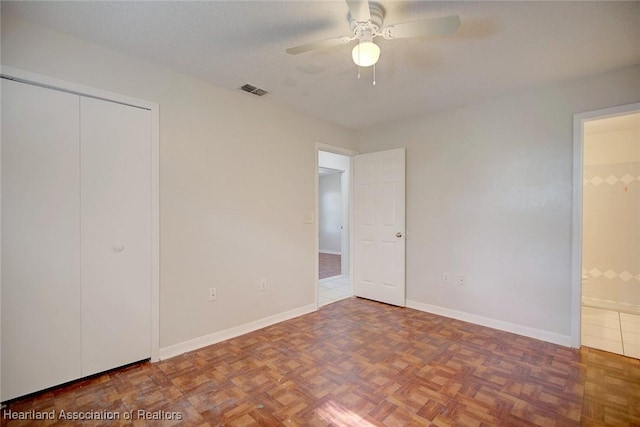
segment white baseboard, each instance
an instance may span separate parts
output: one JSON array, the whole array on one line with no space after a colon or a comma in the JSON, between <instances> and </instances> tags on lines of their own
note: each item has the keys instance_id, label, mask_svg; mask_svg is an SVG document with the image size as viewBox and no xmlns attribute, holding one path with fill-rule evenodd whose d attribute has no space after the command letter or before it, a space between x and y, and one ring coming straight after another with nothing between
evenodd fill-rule
<instances>
[{"instance_id":1,"label":"white baseboard","mask_svg":"<svg viewBox=\"0 0 640 427\"><path fill-rule=\"evenodd\" d=\"M341 255L341 251L337 251L329 250L319 249L319 253L328 254L337 255Z\"/></svg>"},{"instance_id":2,"label":"white baseboard","mask_svg":"<svg viewBox=\"0 0 640 427\"><path fill-rule=\"evenodd\" d=\"M317 305L314 303L261 319L242 325L234 327L196 338L162 348L160 348L159 355L160 360L164 360L173 357L233 338L260 329L297 317L317 311Z\"/></svg>"},{"instance_id":3,"label":"white baseboard","mask_svg":"<svg viewBox=\"0 0 640 427\"><path fill-rule=\"evenodd\" d=\"M411 300L406 300L406 307L426 312L472 323L536 339L560 345L567 347L571 347L572 341L570 335L563 335L547 331L485 317L442 307L423 303Z\"/></svg>"},{"instance_id":4,"label":"white baseboard","mask_svg":"<svg viewBox=\"0 0 640 427\"><path fill-rule=\"evenodd\" d=\"M640 314L640 305L636 304L632 304L624 302L615 301L592 297L588 297L583 295L582 298L582 305L612 310L632 313L636 314Z\"/></svg>"}]
</instances>

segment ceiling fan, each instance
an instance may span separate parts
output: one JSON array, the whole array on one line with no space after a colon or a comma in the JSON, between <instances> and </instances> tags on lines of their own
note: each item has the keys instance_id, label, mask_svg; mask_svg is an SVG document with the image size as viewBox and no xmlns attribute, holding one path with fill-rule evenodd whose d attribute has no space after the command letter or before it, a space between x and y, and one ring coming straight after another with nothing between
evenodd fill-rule
<instances>
[{"instance_id":1,"label":"ceiling fan","mask_svg":"<svg viewBox=\"0 0 640 427\"><path fill-rule=\"evenodd\" d=\"M382 27L385 11L381 4L364 0L346 0L350 13L350 22L352 34L314 42L286 49L287 54L295 55L313 50L346 44L357 39L358 43L352 50L352 58L357 67L365 67L374 66L374 74L373 83L375 86L375 67L380 55L380 47L372 41L376 36L381 36L387 40L418 37L446 35L455 33L460 25L459 16L455 15L403 23Z\"/></svg>"}]
</instances>

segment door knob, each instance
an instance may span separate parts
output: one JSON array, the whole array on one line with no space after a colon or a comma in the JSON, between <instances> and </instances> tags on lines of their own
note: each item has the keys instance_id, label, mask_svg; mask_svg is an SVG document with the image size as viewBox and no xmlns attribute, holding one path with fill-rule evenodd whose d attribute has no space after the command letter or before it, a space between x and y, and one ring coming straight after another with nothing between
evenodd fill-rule
<instances>
[{"instance_id":1,"label":"door knob","mask_svg":"<svg viewBox=\"0 0 640 427\"><path fill-rule=\"evenodd\" d=\"M401 232L397 232L396 235L397 238L399 238L403 237L403 233Z\"/></svg>"}]
</instances>

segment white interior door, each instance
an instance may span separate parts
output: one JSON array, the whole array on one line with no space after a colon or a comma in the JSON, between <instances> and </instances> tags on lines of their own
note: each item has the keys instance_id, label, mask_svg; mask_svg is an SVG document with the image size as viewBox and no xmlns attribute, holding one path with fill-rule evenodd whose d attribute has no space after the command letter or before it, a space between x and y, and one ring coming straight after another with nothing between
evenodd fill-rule
<instances>
[{"instance_id":1,"label":"white interior door","mask_svg":"<svg viewBox=\"0 0 640 427\"><path fill-rule=\"evenodd\" d=\"M81 154L82 296L82 375L85 376L150 357L151 345L151 168L151 120L150 111L120 104L81 97Z\"/></svg>"},{"instance_id":2,"label":"white interior door","mask_svg":"<svg viewBox=\"0 0 640 427\"><path fill-rule=\"evenodd\" d=\"M361 297L399 306L405 306L405 148L354 156L355 175L354 184L354 225L353 229L355 245L354 258L354 295Z\"/></svg>"},{"instance_id":3,"label":"white interior door","mask_svg":"<svg viewBox=\"0 0 640 427\"><path fill-rule=\"evenodd\" d=\"M2 400L6 400L72 380L80 376L80 295L79 158L79 96L2 79L2 289L2 330L1 337L2 359Z\"/></svg>"}]
</instances>

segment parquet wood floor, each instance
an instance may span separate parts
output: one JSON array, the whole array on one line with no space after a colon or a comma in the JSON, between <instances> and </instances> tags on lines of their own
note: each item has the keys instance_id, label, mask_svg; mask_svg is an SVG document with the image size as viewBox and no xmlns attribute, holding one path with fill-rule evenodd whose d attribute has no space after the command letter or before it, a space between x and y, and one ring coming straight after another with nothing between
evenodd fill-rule
<instances>
[{"instance_id":1,"label":"parquet wood floor","mask_svg":"<svg viewBox=\"0 0 640 427\"><path fill-rule=\"evenodd\" d=\"M341 255L334 254L318 253L319 259L319 279L337 276L341 274Z\"/></svg>"},{"instance_id":2,"label":"parquet wood floor","mask_svg":"<svg viewBox=\"0 0 640 427\"><path fill-rule=\"evenodd\" d=\"M409 309L394 307L362 299L351 298L327 306L319 311L158 363L146 363L103 374L11 403L4 411L112 411L121 414L133 412L133 420L83 422L83 425L120 425L289 426L515 426L640 425L640 361L591 349L574 350L496 330ZM182 419L158 421L138 419L138 409L164 417L173 412L179 412ZM33 421L8 420L3 417L3 426L36 425ZM44 425L66 425L71 421L58 419L40 423Z\"/></svg>"}]
</instances>

